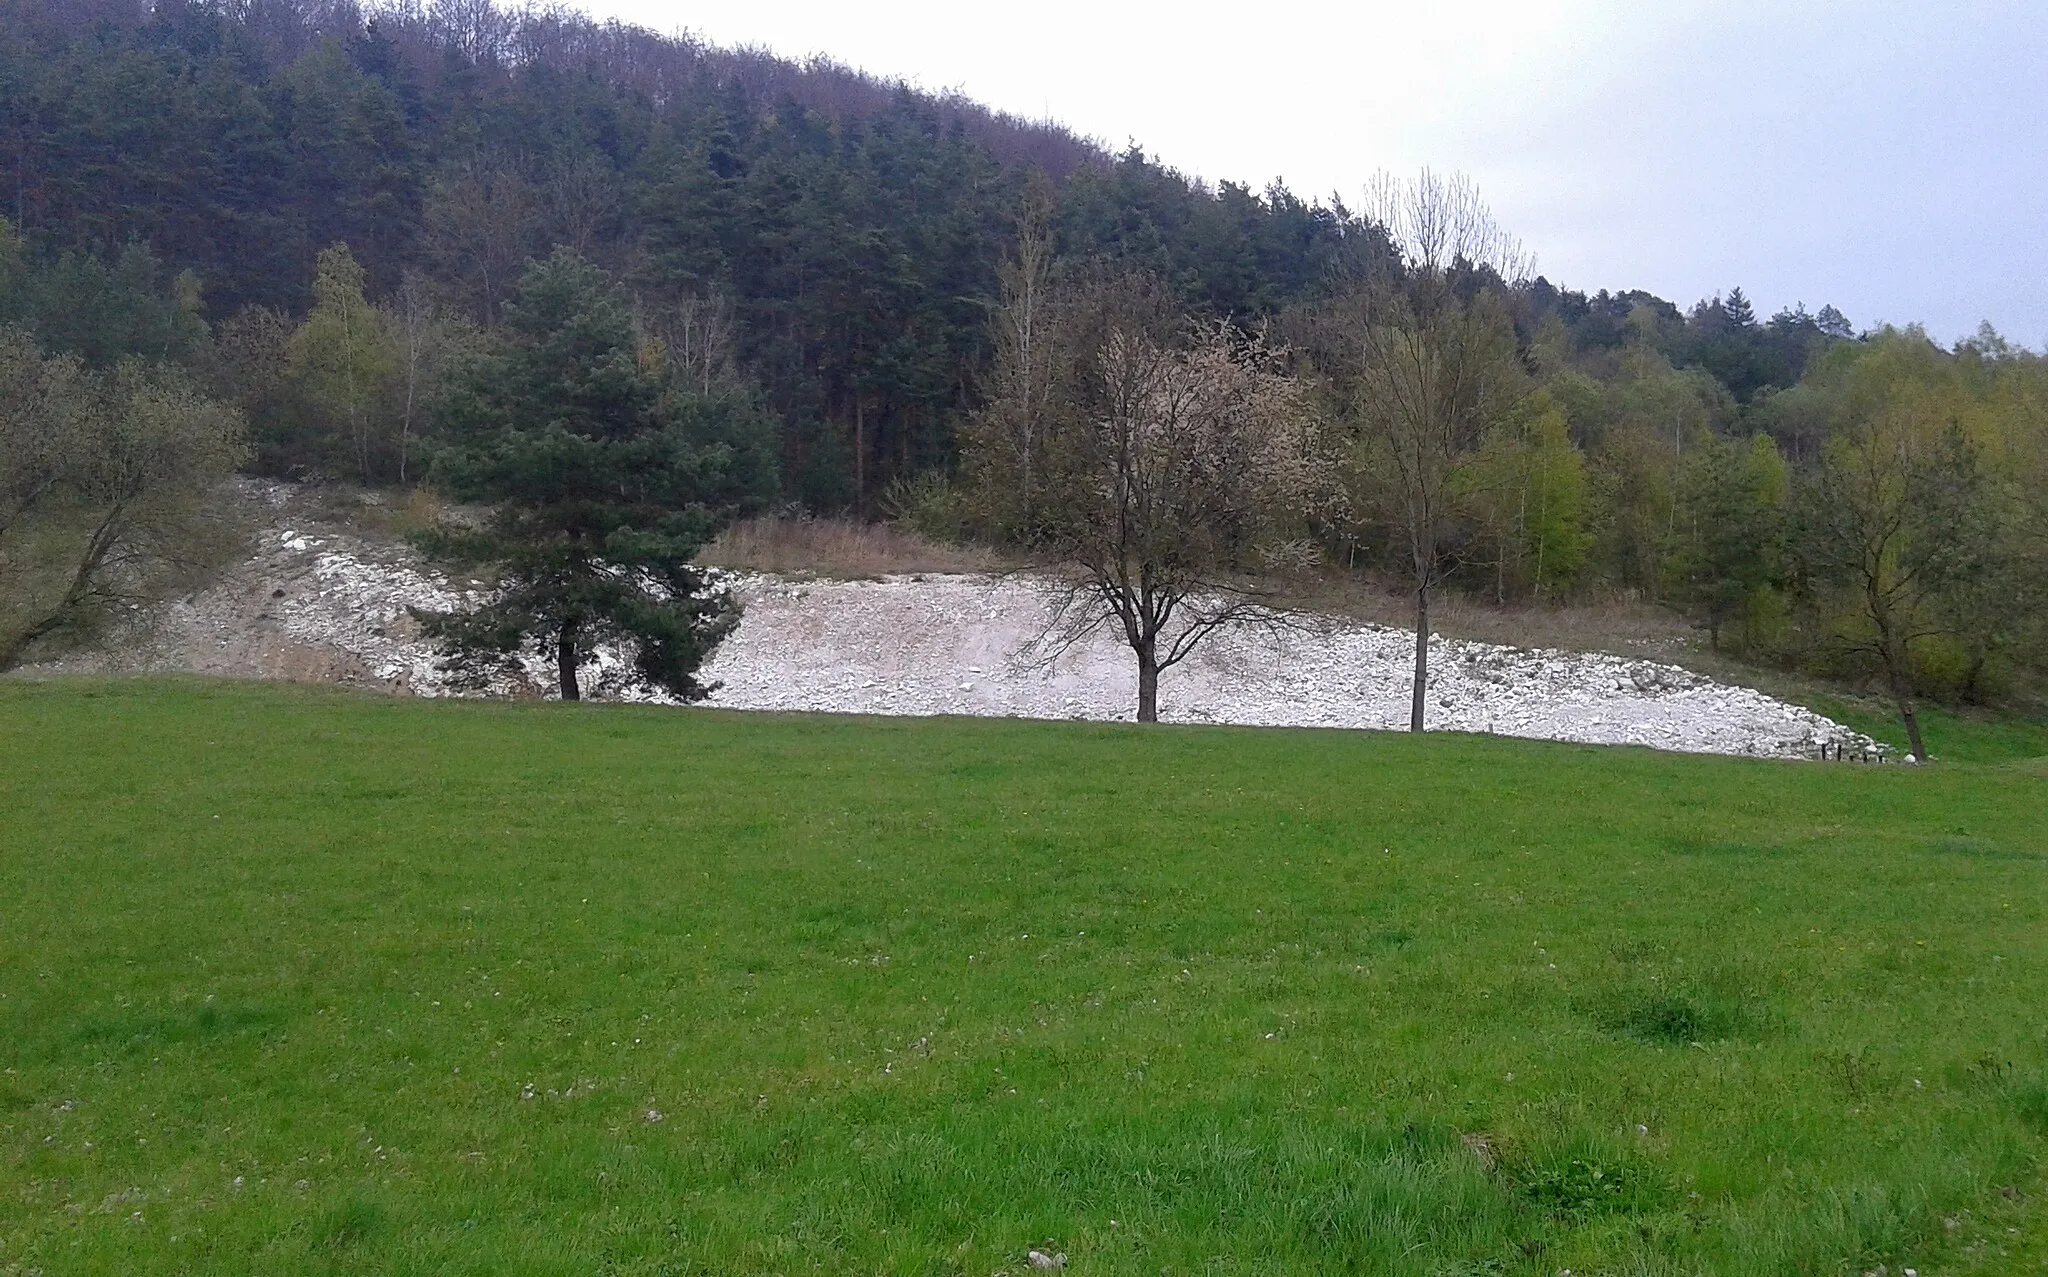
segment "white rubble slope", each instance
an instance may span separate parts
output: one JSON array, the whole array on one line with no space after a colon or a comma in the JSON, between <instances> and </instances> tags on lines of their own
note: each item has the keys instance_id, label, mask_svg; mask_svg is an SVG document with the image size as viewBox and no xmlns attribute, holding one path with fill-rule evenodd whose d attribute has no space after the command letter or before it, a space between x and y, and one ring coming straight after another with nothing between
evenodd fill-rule
<instances>
[{"instance_id":1,"label":"white rubble slope","mask_svg":"<svg viewBox=\"0 0 2048 1277\"><path fill-rule=\"evenodd\" d=\"M744 603L744 618L703 672L718 687L708 704L731 709L1122 720L1135 717L1134 658L1106 629L1048 662L1036 650L1054 596L1044 582L1022 577L931 575L838 581L729 573L722 579ZM259 552L207 590L157 609L131 644L61 668L176 670L362 684L430 697L458 692L408 609L440 610L480 599L475 589L423 568L409 551L326 529L284 524L262 535ZM1823 748L1874 753L1871 741L1811 711L1670 666L1599 654L1523 649L1432 638L1429 728L1750 756L1812 758ZM1295 628L1218 632L1161 679L1160 716L1166 721L1371 729L1406 728L1413 652L1413 631L1302 617ZM590 695L663 700L632 688L621 653L604 649L583 672ZM552 664L535 651L520 675L492 685L492 695L545 695L553 688Z\"/></svg>"},{"instance_id":2,"label":"white rubble slope","mask_svg":"<svg viewBox=\"0 0 2048 1277\"><path fill-rule=\"evenodd\" d=\"M728 708L918 715L941 714L1123 720L1135 716L1135 659L1107 630L1047 664L1033 645L1044 629L1050 595L1039 583L1016 578L929 575L864 581L801 581L745 575L733 583L746 608L744 621L704 670L722 684L709 703ZM1852 754L1872 748L1868 739L1806 709L1672 667L1600 654L1521 649L1432 637L1428 727L1598 744L1631 744L1686 751L1805 759L1841 744ZM1327 620L1299 628L1219 631L1161 678L1160 713L1163 721L1404 730L1408 723L1414 641L1413 631Z\"/></svg>"}]
</instances>

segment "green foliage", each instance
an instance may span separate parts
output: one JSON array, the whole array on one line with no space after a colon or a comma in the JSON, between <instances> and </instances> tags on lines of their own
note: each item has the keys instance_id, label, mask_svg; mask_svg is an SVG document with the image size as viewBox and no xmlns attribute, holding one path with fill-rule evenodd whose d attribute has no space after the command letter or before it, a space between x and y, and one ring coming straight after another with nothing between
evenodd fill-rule
<instances>
[{"instance_id":1,"label":"green foliage","mask_svg":"<svg viewBox=\"0 0 2048 1277\"><path fill-rule=\"evenodd\" d=\"M952 465L955 428L974 407L991 345L988 320L1020 193L1036 172L1052 180L1054 237L1075 260L1109 257L1157 271L1188 309L1251 320L1320 294L1340 268L1370 257L1385 239L1356 216L1274 189L1207 188L1135 151L1115 157L1055 127L1017 122L956 97L919 94L827 65L804 67L637 31L625 36L567 12L516 12L486 4L393 13L194 4L43 19L18 5L0 16L0 117L8 121L12 209L38 254L98 261L138 243L203 282L207 318L219 325L253 305L298 321L309 307L318 250L346 242L363 268L366 297L381 304L414 272L478 324L493 324L526 262L562 244L622 275L649 306L720 294L732 308L734 355L776 419L778 487L815 510L869 513L890 482ZM314 463L280 456L273 469Z\"/></svg>"},{"instance_id":2,"label":"green foliage","mask_svg":"<svg viewBox=\"0 0 2048 1277\"><path fill-rule=\"evenodd\" d=\"M0 670L11 669L46 639L82 633L207 566L220 549L221 523L208 507L213 491L243 458L242 423L235 411L209 399L180 371L127 358L106 371L87 370L75 356L45 356L21 330L0 328L0 550Z\"/></svg>"},{"instance_id":3,"label":"green foliage","mask_svg":"<svg viewBox=\"0 0 2048 1277\"><path fill-rule=\"evenodd\" d=\"M301 406L316 417L310 425L323 442L339 451L335 457L366 483L396 471L396 423L393 419L400 367L396 339L384 314L370 306L364 295L366 275L346 244L338 244L320 253L313 285L315 305L303 324L292 334L286 348L287 369L297 385Z\"/></svg>"},{"instance_id":4,"label":"green foliage","mask_svg":"<svg viewBox=\"0 0 2048 1277\"><path fill-rule=\"evenodd\" d=\"M199 281L188 270L171 277L147 246L132 241L107 260L82 252L41 253L26 244L13 226L0 217L0 325L13 325L32 333L47 351L78 355L93 367L108 367L125 357L138 356L156 360L183 360L202 349L208 333L201 315Z\"/></svg>"},{"instance_id":5,"label":"green foliage","mask_svg":"<svg viewBox=\"0 0 2048 1277\"><path fill-rule=\"evenodd\" d=\"M219 324L197 367L213 395L238 407L246 418L252 451L251 468L260 474L303 480L317 473L334 450L311 425L313 418L301 402L297 380L290 375L289 348L294 328L282 313L252 306Z\"/></svg>"},{"instance_id":6,"label":"green foliage","mask_svg":"<svg viewBox=\"0 0 2048 1277\"><path fill-rule=\"evenodd\" d=\"M1739 649L1754 650L1769 640L1775 588L1786 574L1784 554L1789 486L1787 470L1773 440L1765 435L1754 436L1746 446L1711 434L1698 439L1679 469L1672 538L1664 562L1666 599L1708 628L1711 646L1718 651L1725 629L1735 624Z\"/></svg>"},{"instance_id":7,"label":"green foliage","mask_svg":"<svg viewBox=\"0 0 2048 1277\"><path fill-rule=\"evenodd\" d=\"M1587 530L1589 496L1584 458L1570 437L1566 416L1546 392L1539 391L1509 420L1490 432L1465 480L1479 525L1486 530L1493 562L1495 599L1529 594L1553 599L1569 591L1586 565L1593 538Z\"/></svg>"},{"instance_id":8,"label":"green foliage","mask_svg":"<svg viewBox=\"0 0 2048 1277\"><path fill-rule=\"evenodd\" d=\"M1815 392L1829 396L1834 418L1819 463L1801 489L1799 552L1809 590L1832 623L1827 645L1835 652L1865 660L1897 698L1910 734L1917 734L1910 697L1928 681L1939 687L1943 658L1974 649L1962 664L1984 664L2015 629L2002 615L2010 601L1994 583L2007 580L2014 549L2009 518L2000 518L2001 489L1972 433L1975 397L1955 366L1916 334L1886 335L1852 357L1836 360Z\"/></svg>"},{"instance_id":9,"label":"green foliage","mask_svg":"<svg viewBox=\"0 0 2048 1277\"><path fill-rule=\"evenodd\" d=\"M695 671L738 617L725 592L709 588L690 558L735 509L718 501L733 493L731 444L704 439L706 422L723 422L721 407L680 400L659 368L643 367L624 295L603 273L564 249L527 271L508 306L499 348L473 357L454 374L439 413L443 432L433 454L432 480L460 500L488 503L494 511L482 528L451 527L422 539L429 549L455 561L492 567L500 592L475 609L423 617L430 634L445 645L452 666L481 683L514 669L521 651L535 647L554 656L562 696L579 697L578 670L600 643L624 644L634 679L688 701L705 695Z\"/></svg>"},{"instance_id":10,"label":"green foliage","mask_svg":"<svg viewBox=\"0 0 2048 1277\"><path fill-rule=\"evenodd\" d=\"M895 480L882 495L881 511L892 524L930 540L942 543L957 543L966 539L967 517L963 497L944 475L927 473L915 477Z\"/></svg>"},{"instance_id":11,"label":"green foliage","mask_svg":"<svg viewBox=\"0 0 2048 1277\"><path fill-rule=\"evenodd\" d=\"M1782 1274L1918 1270L1972 1277L2037 1270L2044 1239L2048 965L2038 773L2003 765L1911 769L1782 764L1461 736L718 714L642 707L429 702L225 681L0 681L0 1159L3 1262L50 1272L1025 1272L1024 1248L1049 1245L1086 1273L1202 1272L1251 1255L1272 1272ZM1750 1008L1768 992L1768 1032L1711 1033L1717 997ZM1618 991L1647 1012L1640 1032L1617 1031L1587 1012ZM1961 754L1978 726L1937 722Z\"/></svg>"},{"instance_id":12,"label":"green foliage","mask_svg":"<svg viewBox=\"0 0 2048 1277\"><path fill-rule=\"evenodd\" d=\"M1590 1160L1584 1157L1566 1157L1526 1167L1518 1176L1523 1194L1537 1206L1566 1221L1581 1225L1600 1216L1649 1213L1668 1196L1668 1190L1640 1166L1623 1159Z\"/></svg>"}]
</instances>

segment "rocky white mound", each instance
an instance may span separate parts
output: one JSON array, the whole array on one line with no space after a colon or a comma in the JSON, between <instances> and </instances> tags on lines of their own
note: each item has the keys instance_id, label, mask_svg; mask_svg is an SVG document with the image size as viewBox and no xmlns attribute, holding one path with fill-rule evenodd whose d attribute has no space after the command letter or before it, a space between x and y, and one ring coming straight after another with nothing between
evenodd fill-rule
<instances>
[{"instance_id":1,"label":"rocky white mound","mask_svg":"<svg viewBox=\"0 0 2048 1277\"><path fill-rule=\"evenodd\" d=\"M955 714L1120 720L1135 714L1135 668L1130 654L1105 632L1047 662L1033 644L1044 629L1050 595L1031 579L940 575L832 582L740 574L728 582L745 605L744 620L704 672L721 684L710 704L729 708L913 715ZM262 535L258 552L207 590L159 609L142 628L97 657L66 661L68 669L171 670L363 684L432 697L455 690L407 609L442 609L476 597L475 587L425 569L400 547L371 543L332 526L276 525ZM1598 654L1522 649L1434 639L1427 722L1431 728L1752 756L1814 757L1824 744L1855 754L1873 749L1868 740L1810 711L1673 667ZM1413 632L1310 618L1294 628L1220 633L1161 679L1161 717L1169 721L1382 729L1406 727ZM618 653L604 652L584 674L593 695L655 700L628 688ZM542 695L552 686L552 668L537 652L520 674L489 689L499 695Z\"/></svg>"},{"instance_id":2,"label":"rocky white mound","mask_svg":"<svg viewBox=\"0 0 2048 1277\"><path fill-rule=\"evenodd\" d=\"M926 575L869 581L794 581L743 577L734 584L746 607L745 620L705 671L723 684L710 703L733 708L927 715L950 714L1115 720L1134 717L1136 674L1131 652L1105 632L1047 662L1034 642L1045 628L1049 595L1029 579ZM1870 741L1809 710L1668 666L1597 654L1521 649L1433 638L1428 727L1600 744L1634 744L1674 750L1780 757L1815 757L1823 743L1858 754ZM1219 632L1161 679L1161 718L1166 721L1402 730L1408 725L1414 632L1319 619L1284 628Z\"/></svg>"}]
</instances>

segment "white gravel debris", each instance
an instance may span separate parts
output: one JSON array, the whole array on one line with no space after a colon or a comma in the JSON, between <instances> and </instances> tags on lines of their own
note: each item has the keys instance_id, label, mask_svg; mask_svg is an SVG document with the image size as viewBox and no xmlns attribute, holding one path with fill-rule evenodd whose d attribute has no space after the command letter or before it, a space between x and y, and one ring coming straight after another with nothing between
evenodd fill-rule
<instances>
[{"instance_id":1,"label":"white gravel debris","mask_svg":"<svg viewBox=\"0 0 2048 1277\"><path fill-rule=\"evenodd\" d=\"M708 704L729 709L908 715L966 715L1116 721L1134 718L1136 674L1132 655L1106 631L1046 662L1036 651L1052 598L1044 583L1027 577L924 574L861 580L794 579L758 574L723 575L745 607L744 619L703 671L718 687ZM438 610L480 599L482 587L427 569L406 547L281 519L251 556L204 591L153 610L140 631L101 653L59 662L55 669L170 670L359 684L427 696L457 694L408 609ZM1811 758L1823 747L1876 756L1873 742L1809 710L1671 666L1603 654L1517 648L1433 637L1426 720L1431 729L1762 757ZM1168 722L1400 730L1407 727L1413 632L1312 616L1283 629L1220 631L1161 679L1161 717ZM622 653L602 650L583 673L591 697L664 701L631 687ZM538 697L553 692L552 664L537 651L488 694Z\"/></svg>"},{"instance_id":2,"label":"white gravel debris","mask_svg":"<svg viewBox=\"0 0 2048 1277\"><path fill-rule=\"evenodd\" d=\"M1106 632L1046 663L1032 645L1044 627L1050 595L1027 578L936 575L796 583L767 575L735 578L746 618L706 667L705 676L722 684L709 703L734 709L1119 720L1134 718L1136 675L1132 655ZM1872 746L1867 739L1809 710L1674 667L1603 654L1521 649L1432 637L1426 724L1432 729L1766 757L1805 758L1839 742L1855 753ZM1408 726L1414 632L1312 617L1297 628L1220 631L1160 679L1163 721L1396 730Z\"/></svg>"}]
</instances>

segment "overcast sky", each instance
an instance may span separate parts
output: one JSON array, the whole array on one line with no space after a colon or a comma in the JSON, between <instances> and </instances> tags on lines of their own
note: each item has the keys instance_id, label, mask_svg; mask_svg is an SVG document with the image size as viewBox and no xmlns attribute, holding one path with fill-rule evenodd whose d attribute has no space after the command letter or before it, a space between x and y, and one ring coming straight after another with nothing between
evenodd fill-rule
<instances>
[{"instance_id":1,"label":"overcast sky","mask_svg":"<svg viewBox=\"0 0 2048 1277\"><path fill-rule=\"evenodd\" d=\"M594 14L801 57L815 53L933 90L956 89L1004 111L1056 120L1118 148L1132 141L1183 172L1357 202L1376 169L1465 171L1554 282L1588 290L1643 287L1682 305L1740 284L1762 315L1796 302L1837 304L1858 326L1919 321L1946 342L1989 320L2011 339L2039 348L2048 340L2048 24L2036 0L1901 3L1889 0L1492 0L1210 5L1061 1L976 5L950 0L761 0L699 4L588 0Z\"/></svg>"}]
</instances>

